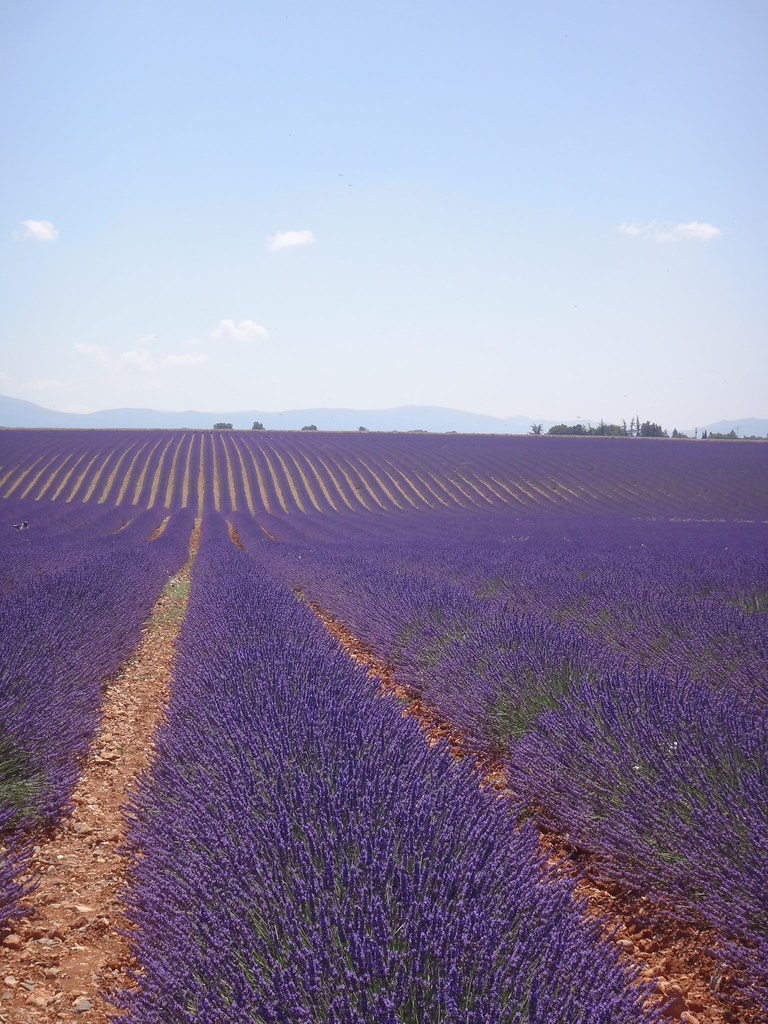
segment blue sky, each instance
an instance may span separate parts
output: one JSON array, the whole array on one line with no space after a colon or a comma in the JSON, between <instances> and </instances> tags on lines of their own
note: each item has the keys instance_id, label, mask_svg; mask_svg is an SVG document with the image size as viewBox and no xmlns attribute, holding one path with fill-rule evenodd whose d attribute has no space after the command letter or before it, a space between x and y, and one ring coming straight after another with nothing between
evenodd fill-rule
<instances>
[{"instance_id":1,"label":"blue sky","mask_svg":"<svg viewBox=\"0 0 768 1024\"><path fill-rule=\"evenodd\" d=\"M0 267L6 296L0 311L0 391L58 409L80 411L119 406L214 409L444 405L492 414L560 419L649 418L683 429L725 417L768 416L767 179L766 5L758 1L389 3L131 2L5 2L0 5L0 86L4 147L0 171Z\"/></svg>"}]
</instances>

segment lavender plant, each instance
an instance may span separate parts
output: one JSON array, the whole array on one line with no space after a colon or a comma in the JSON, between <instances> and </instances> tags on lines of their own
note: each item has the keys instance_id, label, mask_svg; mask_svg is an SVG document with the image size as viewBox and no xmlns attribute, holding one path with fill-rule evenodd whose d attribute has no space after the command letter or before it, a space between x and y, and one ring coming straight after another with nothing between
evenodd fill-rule
<instances>
[{"instance_id":1,"label":"lavender plant","mask_svg":"<svg viewBox=\"0 0 768 1024\"><path fill-rule=\"evenodd\" d=\"M375 696L363 672L353 667L304 606L261 565L232 548L217 517L207 517L194 575L169 714L158 738L155 763L132 803L131 847L138 853L127 898L139 970L136 989L124 993L120 1002L130 1024L166 1021L424 1024L428 1022L621 1022L658 1020L656 1013L640 1007L647 992L618 961L614 945L601 938L599 922L584 917L568 883L554 878L545 867L531 826L516 830L514 816L478 788L468 769L452 761L445 749L426 747L414 722L403 718L395 701Z\"/></svg>"},{"instance_id":2,"label":"lavender plant","mask_svg":"<svg viewBox=\"0 0 768 1024\"><path fill-rule=\"evenodd\" d=\"M24 863L24 833L52 822L64 813L84 754L97 726L102 685L139 641L141 625L167 578L184 560L192 520L182 513L155 543L138 545L117 535L108 553L89 556L84 546L79 563L61 571L42 575L0 602L0 839L5 849L1 870L6 875L18 875ZM18 914L19 886L9 885L0 890L0 924Z\"/></svg>"}]
</instances>

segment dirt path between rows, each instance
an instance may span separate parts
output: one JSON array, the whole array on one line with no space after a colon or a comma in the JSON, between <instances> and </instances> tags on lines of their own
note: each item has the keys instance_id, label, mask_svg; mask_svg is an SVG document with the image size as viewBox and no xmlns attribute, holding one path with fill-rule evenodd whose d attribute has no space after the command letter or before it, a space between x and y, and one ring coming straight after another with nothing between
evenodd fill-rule
<instances>
[{"instance_id":1,"label":"dirt path between rows","mask_svg":"<svg viewBox=\"0 0 768 1024\"><path fill-rule=\"evenodd\" d=\"M78 1019L90 1024L104 1024L114 1010L102 995L128 986L131 961L118 895L125 878L125 864L120 850L125 836L122 809L136 776L148 763L152 749L151 739L167 704L176 641L187 606L192 565L200 541L199 520L192 531L189 560L167 583L144 628L138 649L110 682L103 699L101 723L73 795L74 813L38 841L31 866L40 883L26 901L30 915L17 922L0 946L0 1022L67 1022Z\"/></svg>"},{"instance_id":2,"label":"dirt path between rows","mask_svg":"<svg viewBox=\"0 0 768 1024\"><path fill-rule=\"evenodd\" d=\"M626 893L600 876L598 859L585 851L569 847L559 836L541 831L540 841L549 863L557 872L579 877L576 894L587 901L588 912L606 919L606 931L639 968L643 979L654 982L658 993L669 1005L667 1011L670 1021L679 1021L683 1024L763 1024L759 1012L737 1007L718 994L728 988L729 980L724 968L706 951L716 943L716 933L675 922L674 915L662 914L650 904L646 897ZM428 744L446 740L455 758L473 757L482 785L494 787L501 799L512 795L506 786L504 766L489 759L480 760L469 752L465 737L420 700L414 691L396 681L394 668L377 660L369 648L315 602L309 601L308 605L349 656L367 669L369 676L378 680L382 692L391 693L405 700L404 713L415 717L424 731Z\"/></svg>"}]
</instances>

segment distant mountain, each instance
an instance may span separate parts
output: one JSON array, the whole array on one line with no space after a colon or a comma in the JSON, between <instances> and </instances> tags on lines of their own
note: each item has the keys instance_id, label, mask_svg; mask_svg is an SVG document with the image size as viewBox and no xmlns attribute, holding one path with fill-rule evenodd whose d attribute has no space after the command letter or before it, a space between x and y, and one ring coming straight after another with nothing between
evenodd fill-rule
<instances>
[{"instance_id":1,"label":"distant mountain","mask_svg":"<svg viewBox=\"0 0 768 1024\"><path fill-rule=\"evenodd\" d=\"M47 409L29 402L0 395L0 427L61 428L175 428L210 429L215 422L231 422L236 429L249 429L255 420L262 422L267 429L296 430L312 423L322 430L355 431L361 426L373 431L401 431L424 430L431 432L488 433L524 434L530 432L533 419L523 416L502 418L432 406L407 406L381 410L306 409L271 412L261 410L200 412L196 411L171 412L142 409L114 409L85 414L65 413ZM544 422L544 431L555 421Z\"/></svg>"},{"instance_id":2,"label":"distant mountain","mask_svg":"<svg viewBox=\"0 0 768 1024\"><path fill-rule=\"evenodd\" d=\"M305 409L270 412L260 410L203 412L197 411L172 412L143 409L114 409L85 414L66 413L48 409L27 401L0 395L0 427L55 428L129 428L210 429L215 422L231 422L236 429L249 429L255 420L262 422L267 429L297 430L312 423L321 430L352 431L362 426L371 431L415 431L473 433L528 434L534 422L541 423L543 432L559 421L520 416L503 418L434 406L404 406L387 409L365 410L335 409ZM723 420L704 426L708 431L724 433L734 430L741 436L755 435L765 437L768 432L768 419L745 418L741 420ZM684 432L694 435L692 428Z\"/></svg>"},{"instance_id":3,"label":"distant mountain","mask_svg":"<svg viewBox=\"0 0 768 1024\"><path fill-rule=\"evenodd\" d=\"M706 425L705 429L709 432L722 433L728 434L732 429L736 431L739 437L747 437L751 436L766 437L768 434L768 420L750 417L739 420L723 420L710 424Z\"/></svg>"}]
</instances>

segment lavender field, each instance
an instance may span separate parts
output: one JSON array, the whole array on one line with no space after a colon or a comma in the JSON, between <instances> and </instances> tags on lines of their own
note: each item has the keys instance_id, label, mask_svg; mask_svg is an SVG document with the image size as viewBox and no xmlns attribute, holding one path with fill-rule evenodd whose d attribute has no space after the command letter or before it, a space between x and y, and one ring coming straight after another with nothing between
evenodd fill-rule
<instances>
[{"instance_id":1,"label":"lavender field","mask_svg":"<svg viewBox=\"0 0 768 1024\"><path fill-rule=\"evenodd\" d=\"M306 1022L608 1022L660 1020L664 1012L641 961L623 955L585 908L574 878L555 870L539 848L539 829L563 838L608 883L647 902L649 918L701 930L728 984L712 989L725 1014L768 1014L768 444L630 439L238 432L10 431L0 434L0 644L3 648L0 713L0 925L16 920L34 894L22 880L30 842L65 814L80 758L95 731L103 686L131 649L166 579L185 561L194 520L203 526L167 716L155 740L156 758L128 805L133 862L124 896L141 977L121 998L127 1021ZM368 648L412 697L461 734L472 758L456 761L445 745L427 746L414 719L343 653L310 609L318 607ZM511 796L501 802L478 785L474 759L499 764Z\"/></svg>"}]
</instances>

